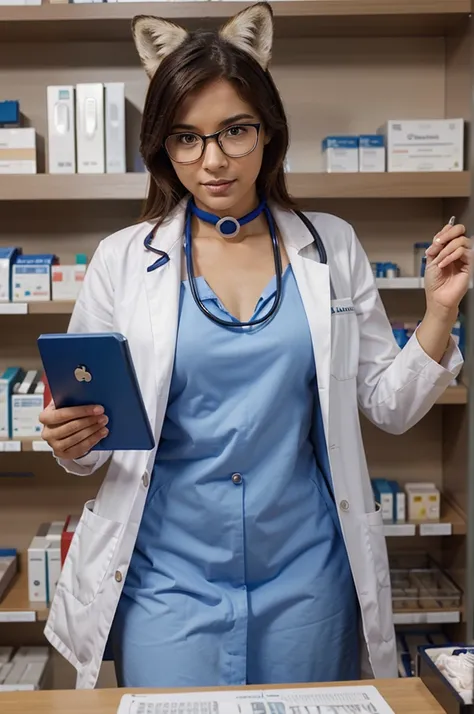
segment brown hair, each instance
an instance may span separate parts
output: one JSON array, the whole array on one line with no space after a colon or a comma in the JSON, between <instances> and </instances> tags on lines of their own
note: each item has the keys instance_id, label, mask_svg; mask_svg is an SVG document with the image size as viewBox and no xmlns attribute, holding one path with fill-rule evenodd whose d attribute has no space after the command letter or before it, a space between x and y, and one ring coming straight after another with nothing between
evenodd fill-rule
<instances>
[{"instance_id":1,"label":"brown hair","mask_svg":"<svg viewBox=\"0 0 474 714\"><path fill-rule=\"evenodd\" d=\"M186 190L177 177L163 145L168 134L178 107L188 94L213 81L225 79L231 82L240 96L252 106L261 118L266 131L271 138L264 150L262 166L257 181L258 191L283 208L292 209L294 204L287 191L283 167L289 139L287 120L280 96L269 72L264 70L251 56L220 37L217 31L198 30L191 33L186 41L162 61L150 83L146 99L141 129L140 151L146 166L151 175L149 190L142 215L142 220L157 220L161 223L185 195Z\"/></svg>"}]
</instances>

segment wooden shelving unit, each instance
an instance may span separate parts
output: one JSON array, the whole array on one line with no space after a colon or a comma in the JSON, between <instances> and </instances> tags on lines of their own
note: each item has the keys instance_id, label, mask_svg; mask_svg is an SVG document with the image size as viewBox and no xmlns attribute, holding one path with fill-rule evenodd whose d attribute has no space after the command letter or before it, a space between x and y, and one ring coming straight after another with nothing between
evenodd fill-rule
<instances>
[{"instance_id":1,"label":"wooden shelving unit","mask_svg":"<svg viewBox=\"0 0 474 714\"><path fill-rule=\"evenodd\" d=\"M289 190L296 199L372 199L376 198L401 199L440 198L453 197L464 198L470 196L470 172L450 172L448 173L400 173L358 174L292 173L288 175ZM0 201L59 201L144 200L149 176L143 173L128 173L119 175L108 174L102 175L53 175L45 174L14 176L0 175Z\"/></svg>"},{"instance_id":2,"label":"wooden shelving unit","mask_svg":"<svg viewBox=\"0 0 474 714\"><path fill-rule=\"evenodd\" d=\"M336 214L353 225L371 261L398 262L404 275L414 275L413 243L430 240L452 214L470 227L471 171L415 174L323 174L319 143L326 134L374 134L387 119L462 117L471 119L472 77L470 27L471 0L280 0L273 2L276 34L271 70L288 112L291 132L289 190L302 207ZM21 245L25 252L52 252L69 263L77 252L92 254L101 238L137 221L149 176L139 172L138 141L142 105L148 84L131 41L130 21L135 14L149 14L170 18L190 28L217 26L248 3L208 0L201 2L50 4L39 6L0 6L0 64L3 98L18 98L28 125L35 127L38 138L39 175L0 176L0 245ZM474 638L474 563L467 561L474 537L474 513L469 514L470 479L467 453L469 440L467 373L458 387L450 387L420 423L400 437L382 433L369 424L362 424L370 474L400 481L433 481L445 495L440 526L452 526L428 537L417 523L410 534L387 530L389 547L405 543L429 551L440 565L457 573L456 582L464 591L463 609L428 613L397 612L395 622L430 622L445 627L455 642ZM51 176L45 173L46 113L46 85L94 81L125 82L127 107L127 174ZM14 443L14 451L0 447L0 544L9 543L24 552L39 523L81 511L84 501L95 496L103 474L77 480L63 473L48 453L36 454L40 441L24 439ZM40 363L35 344L38 333L64 331L74 303L43 302L15 308L0 307L0 367L16 363L31 369ZM1 623L44 621L49 611L45 605L33 607L28 603L26 574L24 566L0 605L0 646L7 643ZM424 309L424 295L420 285L379 283L385 305L391 319L416 323Z\"/></svg>"},{"instance_id":3,"label":"wooden shelving unit","mask_svg":"<svg viewBox=\"0 0 474 714\"><path fill-rule=\"evenodd\" d=\"M280 0L274 3L276 34L295 37L322 36L395 36L439 36L455 30L470 11L469 0ZM170 2L67 5L47 4L29 7L2 7L0 14L0 40L57 41L73 40L78 41L117 40L130 38L130 20L136 14L149 14L179 21L190 29L200 26L211 27L247 6L245 2L206 1L202 2Z\"/></svg>"}]
</instances>

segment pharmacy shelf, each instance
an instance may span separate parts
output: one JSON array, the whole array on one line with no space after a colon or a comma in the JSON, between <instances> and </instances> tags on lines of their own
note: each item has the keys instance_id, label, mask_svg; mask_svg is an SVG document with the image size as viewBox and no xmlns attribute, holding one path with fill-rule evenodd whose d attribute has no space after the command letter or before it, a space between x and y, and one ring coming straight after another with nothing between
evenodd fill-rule
<instances>
[{"instance_id":1,"label":"pharmacy shelf","mask_svg":"<svg viewBox=\"0 0 474 714\"><path fill-rule=\"evenodd\" d=\"M443 498L441 505L441 518L439 522L419 522L384 524L384 532L386 537L407 537L419 535L420 536L440 536L463 535L467 533L466 521L460 511Z\"/></svg>"},{"instance_id":2,"label":"pharmacy shelf","mask_svg":"<svg viewBox=\"0 0 474 714\"><path fill-rule=\"evenodd\" d=\"M48 616L48 607L46 603L30 603L28 597L28 584L26 569L16 576L12 584L0 602L0 623L13 622L19 623L26 622L45 621Z\"/></svg>"},{"instance_id":3,"label":"pharmacy shelf","mask_svg":"<svg viewBox=\"0 0 474 714\"><path fill-rule=\"evenodd\" d=\"M419 609L420 610L410 611L401 610L393 612L393 621L395 625L430 624L448 624L461 622L462 618L462 611L459 609L442 609L431 611Z\"/></svg>"},{"instance_id":4,"label":"pharmacy shelf","mask_svg":"<svg viewBox=\"0 0 474 714\"><path fill-rule=\"evenodd\" d=\"M386 172L345 174L325 173L289 173L287 179L290 192L297 200L314 199L437 198L459 197L470 197L470 172L390 173ZM82 174L60 175L39 174L33 175L0 175L0 201L83 200L144 200L148 179L147 173L116 174L86 175Z\"/></svg>"},{"instance_id":5,"label":"pharmacy shelf","mask_svg":"<svg viewBox=\"0 0 474 714\"><path fill-rule=\"evenodd\" d=\"M0 453L38 452L51 452L51 449L47 443L40 438L38 439L0 439Z\"/></svg>"},{"instance_id":6,"label":"pharmacy shelf","mask_svg":"<svg viewBox=\"0 0 474 714\"><path fill-rule=\"evenodd\" d=\"M54 314L71 314L74 306L74 301L46 301L42 302L22 303L11 302L5 303L0 303L0 315Z\"/></svg>"},{"instance_id":7,"label":"pharmacy shelf","mask_svg":"<svg viewBox=\"0 0 474 714\"><path fill-rule=\"evenodd\" d=\"M378 35L437 36L451 33L466 20L470 11L470 0L281 0L273 4L276 34L287 36L357 36ZM179 21L190 29L198 27L214 27L235 13L246 7L247 3L222 0L218 2L181 2L123 3L53 4L45 3L40 6L2 6L0 12L0 40L9 41L23 40L46 41L131 39L130 20L136 14L150 14Z\"/></svg>"},{"instance_id":8,"label":"pharmacy shelf","mask_svg":"<svg viewBox=\"0 0 474 714\"><path fill-rule=\"evenodd\" d=\"M468 392L467 388L463 385L459 385L454 387L449 387L438 400L437 403L439 405L458 405L467 404L468 398Z\"/></svg>"},{"instance_id":9,"label":"pharmacy shelf","mask_svg":"<svg viewBox=\"0 0 474 714\"><path fill-rule=\"evenodd\" d=\"M419 289L424 288L424 278L418 277L399 277L397 278L376 278L376 283L379 290L408 289Z\"/></svg>"}]
</instances>

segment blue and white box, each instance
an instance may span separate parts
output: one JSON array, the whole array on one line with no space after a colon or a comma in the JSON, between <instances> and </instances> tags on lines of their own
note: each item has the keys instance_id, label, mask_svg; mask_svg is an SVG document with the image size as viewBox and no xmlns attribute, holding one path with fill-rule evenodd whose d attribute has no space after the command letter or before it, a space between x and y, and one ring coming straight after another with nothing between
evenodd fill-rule
<instances>
[{"instance_id":1,"label":"blue and white box","mask_svg":"<svg viewBox=\"0 0 474 714\"><path fill-rule=\"evenodd\" d=\"M393 519L393 492L391 487L386 479L372 479L372 486L376 503L380 506L383 521L392 523Z\"/></svg>"},{"instance_id":2,"label":"blue and white box","mask_svg":"<svg viewBox=\"0 0 474 714\"><path fill-rule=\"evenodd\" d=\"M0 439L7 439L12 438L13 431L12 422L11 397L16 384L22 381L24 377L24 371L17 367L9 367L0 377Z\"/></svg>"},{"instance_id":3,"label":"blue and white box","mask_svg":"<svg viewBox=\"0 0 474 714\"><path fill-rule=\"evenodd\" d=\"M15 247L0 247L0 302L8 302L12 300L12 267L17 258L17 256L21 254L21 248Z\"/></svg>"},{"instance_id":4,"label":"blue and white box","mask_svg":"<svg viewBox=\"0 0 474 714\"><path fill-rule=\"evenodd\" d=\"M324 169L326 172L343 173L351 173L359 171L359 138L356 136L328 136L323 140L322 145L324 164Z\"/></svg>"},{"instance_id":5,"label":"blue and white box","mask_svg":"<svg viewBox=\"0 0 474 714\"><path fill-rule=\"evenodd\" d=\"M13 302L22 302L47 301L51 300L51 278L52 266L57 263L57 259L55 255L49 254L43 254L39 255L22 255L18 256L13 266Z\"/></svg>"},{"instance_id":6,"label":"blue and white box","mask_svg":"<svg viewBox=\"0 0 474 714\"><path fill-rule=\"evenodd\" d=\"M385 172L386 165L385 156L385 149L384 136L380 135L359 135L359 172Z\"/></svg>"},{"instance_id":7,"label":"blue and white box","mask_svg":"<svg viewBox=\"0 0 474 714\"><path fill-rule=\"evenodd\" d=\"M400 486L397 481L388 481L393 493L393 521L397 523L402 523L406 522L406 495Z\"/></svg>"}]
</instances>

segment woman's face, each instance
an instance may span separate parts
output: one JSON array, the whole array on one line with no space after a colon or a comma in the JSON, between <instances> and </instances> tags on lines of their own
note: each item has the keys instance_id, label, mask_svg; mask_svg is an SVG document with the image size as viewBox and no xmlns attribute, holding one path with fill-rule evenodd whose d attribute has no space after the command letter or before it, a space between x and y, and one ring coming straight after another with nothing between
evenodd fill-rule
<instances>
[{"instance_id":1,"label":"woman's face","mask_svg":"<svg viewBox=\"0 0 474 714\"><path fill-rule=\"evenodd\" d=\"M203 156L193 163L184 164L176 162L170 157L179 180L194 197L198 206L218 214L235 213L239 217L252 209L256 201L256 190L255 183L261 167L265 140L264 129L261 125L255 150L238 158L229 157L223 151L216 140L208 140ZM232 84L223 79L210 84L192 94L183 102L176 115L170 133L179 135L173 138L173 153L191 151L196 140L192 133L203 135L212 134L223 129L231 129L225 136L224 143L229 144L232 153L240 153L232 148L239 145L239 141L245 149L248 140L246 132L253 132L253 129L229 128L244 124L257 123L261 121L253 108L239 97Z\"/></svg>"}]
</instances>

